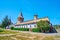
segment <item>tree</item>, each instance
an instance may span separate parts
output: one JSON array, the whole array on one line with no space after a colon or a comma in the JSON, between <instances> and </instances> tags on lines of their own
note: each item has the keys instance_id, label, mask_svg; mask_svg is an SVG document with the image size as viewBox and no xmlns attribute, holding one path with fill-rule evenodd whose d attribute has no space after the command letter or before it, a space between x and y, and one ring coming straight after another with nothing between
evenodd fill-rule
<instances>
[{"instance_id":1,"label":"tree","mask_svg":"<svg viewBox=\"0 0 60 40\"><path fill-rule=\"evenodd\" d=\"M60 25L53 25L55 29L60 29Z\"/></svg>"},{"instance_id":2,"label":"tree","mask_svg":"<svg viewBox=\"0 0 60 40\"><path fill-rule=\"evenodd\" d=\"M50 22L48 21L44 21L40 20L42 21L37 22L37 26L40 31L41 29L41 32L44 32L49 31L50 27Z\"/></svg>"},{"instance_id":3,"label":"tree","mask_svg":"<svg viewBox=\"0 0 60 40\"><path fill-rule=\"evenodd\" d=\"M9 17L7 15L3 20L1 26L2 28L6 28L7 25L8 27L11 23L11 19L7 18Z\"/></svg>"}]
</instances>

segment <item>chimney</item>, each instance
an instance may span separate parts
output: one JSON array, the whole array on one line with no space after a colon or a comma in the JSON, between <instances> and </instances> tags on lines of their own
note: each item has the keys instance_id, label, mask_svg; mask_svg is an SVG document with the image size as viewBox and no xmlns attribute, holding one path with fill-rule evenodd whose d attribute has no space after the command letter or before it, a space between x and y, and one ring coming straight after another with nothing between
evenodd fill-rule
<instances>
[{"instance_id":1,"label":"chimney","mask_svg":"<svg viewBox=\"0 0 60 40\"><path fill-rule=\"evenodd\" d=\"M34 15L34 20L38 19L38 15Z\"/></svg>"}]
</instances>

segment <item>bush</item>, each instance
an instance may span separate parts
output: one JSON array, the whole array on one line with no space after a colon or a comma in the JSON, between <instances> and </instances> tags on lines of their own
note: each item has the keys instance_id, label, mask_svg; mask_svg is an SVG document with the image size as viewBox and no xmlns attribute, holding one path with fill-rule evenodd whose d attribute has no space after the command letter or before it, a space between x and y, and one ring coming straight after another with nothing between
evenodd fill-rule
<instances>
[{"instance_id":1,"label":"bush","mask_svg":"<svg viewBox=\"0 0 60 40\"><path fill-rule=\"evenodd\" d=\"M29 28L17 28L11 27L12 30L16 30L25 31L29 31ZM32 32L41 32L41 30L37 28L32 28Z\"/></svg>"},{"instance_id":2,"label":"bush","mask_svg":"<svg viewBox=\"0 0 60 40\"><path fill-rule=\"evenodd\" d=\"M1 30L0 28L0 32L3 32L2 28Z\"/></svg>"},{"instance_id":3,"label":"bush","mask_svg":"<svg viewBox=\"0 0 60 40\"><path fill-rule=\"evenodd\" d=\"M29 31L29 28L13 28L13 30L17 30L24 31Z\"/></svg>"},{"instance_id":4,"label":"bush","mask_svg":"<svg viewBox=\"0 0 60 40\"><path fill-rule=\"evenodd\" d=\"M12 26L11 29L12 30L15 28Z\"/></svg>"},{"instance_id":5,"label":"bush","mask_svg":"<svg viewBox=\"0 0 60 40\"><path fill-rule=\"evenodd\" d=\"M37 28L33 28L32 31L35 32L40 32L42 31Z\"/></svg>"},{"instance_id":6,"label":"bush","mask_svg":"<svg viewBox=\"0 0 60 40\"><path fill-rule=\"evenodd\" d=\"M24 28L25 30L23 31L29 31L29 28Z\"/></svg>"},{"instance_id":7,"label":"bush","mask_svg":"<svg viewBox=\"0 0 60 40\"><path fill-rule=\"evenodd\" d=\"M13 28L13 30L17 30L24 31L29 31L29 28ZM40 32L42 31L37 28L32 28L32 32Z\"/></svg>"}]
</instances>

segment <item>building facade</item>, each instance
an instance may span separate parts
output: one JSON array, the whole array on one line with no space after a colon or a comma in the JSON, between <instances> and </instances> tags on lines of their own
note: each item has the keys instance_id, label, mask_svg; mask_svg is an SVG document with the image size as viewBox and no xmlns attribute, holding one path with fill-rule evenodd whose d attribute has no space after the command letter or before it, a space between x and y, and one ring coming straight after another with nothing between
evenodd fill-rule
<instances>
[{"instance_id":1,"label":"building facade","mask_svg":"<svg viewBox=\"0 0 60 40\"><path fill-rule=\"evenodd\" d=\"M34 19L32 20L24 21L24 18L21 11L19 18L18 16L17 21L15 25L14 24L15 28L37 28L37 22L39 22L41 20L45 21L49 21L49 18L47 17L42 18L38 18L38 15L34 15Z\"/></svg>"}]
</instances>

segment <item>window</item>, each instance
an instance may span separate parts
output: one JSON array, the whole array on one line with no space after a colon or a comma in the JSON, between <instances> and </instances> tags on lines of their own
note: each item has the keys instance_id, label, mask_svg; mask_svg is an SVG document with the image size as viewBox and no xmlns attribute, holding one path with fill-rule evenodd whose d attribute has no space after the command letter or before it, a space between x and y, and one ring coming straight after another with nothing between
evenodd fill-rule
<instances>
[{"instance_id":1,"label":"window","mask_svg":"<svg viewBox=\"0 0 60 40\"><path fill-rule=\"evenodd\" d=\"M36 27L36 25L33 26Z\"/></svg>"}]
</instances>

